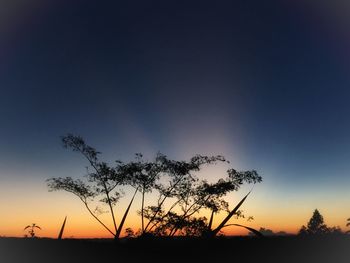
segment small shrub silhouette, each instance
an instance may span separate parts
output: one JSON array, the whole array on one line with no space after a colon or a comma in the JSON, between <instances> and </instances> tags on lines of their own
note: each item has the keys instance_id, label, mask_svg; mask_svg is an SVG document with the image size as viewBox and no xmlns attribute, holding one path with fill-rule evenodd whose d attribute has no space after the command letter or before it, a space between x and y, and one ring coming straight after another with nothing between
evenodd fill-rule
<instances>
[{"instance_id":1,"label":"small shrub silhouette","mask_svg":"<svg viewBox=\"0 0 350 263\"><path fill-rule=\"evenodd\" d=\"M32 224L25 227L24 230L27 230L28 228L28 233L31 238L35 238L36 237L35 230L36 229L42 230L40 229L42 228L34 223L32 223Z\"/></svg>"}]
</instances>

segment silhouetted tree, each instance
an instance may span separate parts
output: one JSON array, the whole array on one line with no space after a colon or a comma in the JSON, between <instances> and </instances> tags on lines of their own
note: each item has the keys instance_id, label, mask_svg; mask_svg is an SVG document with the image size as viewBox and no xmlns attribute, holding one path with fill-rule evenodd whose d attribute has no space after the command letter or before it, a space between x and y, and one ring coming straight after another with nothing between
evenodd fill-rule
<instances>
[{"instance_id":1,"label":"silhouetted tree","mask_svg":"<svg viewBox=\"0 0 350 263\"><path fill-rule=\"evenodd\" d=\"M167 188L162 185L158 186L162 198L158 199L163 201L170 196L174 201L167 211L162 207L163 202L159 202L157 206L151 206L147 207L145 215L153 223L150 228L156 234L173 236L177 234L184 235L206 235L215 236L223 227L230 226L226 224L234 215L243 217L243 214L238 210L240 206L244 201L246 197L232 210L229 209L229 203L223 198L230 192L237 191L243 183L254 183L261 182L261 178L256 171L252 171L238 172L233 169L228 170L228 177L225 179L220 179L215 183L209 183L206 181L200 181L194 176L190 174L191 169L183 169L173 174L173 179ZM216 229L212 229L214 214L223 211L229 213ZM218 161L226 161L222 156L210 157L197 156L195 160L201 160L200 164L209 163L214 163ZM211 216L209 221L204 217L195 217L196 214L205 209L211 210ZM247 229L256 233L259 231L236 224L229 224L247 228ZM190 162L184 167L191 167ZM182 213L174 212L175 208ZM200 169L197 166L196 170Z\"/></svg>"},{"instance_id":2,"label":"silhouetted tree","mask_svg":"<svg viewBox=\"0 0 350 263\"><path fill-rule=\"evenodd\" d=\"M42 228L34 223L30 225L29 225L24 228L24 230L27 230L28 228L28 234L29 234L31 238L35 238L36 237L35 230L36 229L42 230L40 229Z\"/></svg>"},{"instance_id":3,"label":"silhouetted tree","mask_svg":"<svg viewBox=\"0 0 350 263\"><path fill-rule=\"evenodd\" d=\"M185 225L185 220L180 220L180 218L173 210L183 202L189 194L190 191L193 191L192 186L197 180L196 176L192 173L200 171L203 165L213 164L219 161L225 161L224 156L207 156L197 155L193 157L188 161L177 161L169 159L164 155L159 155L157 161L161 169L163 181L158 181L154 186L155 190L157 190L159 194L157 204L145 208L144 215L149 221L145 227L144 231L148 233L161 234L163 235L171 229L170 225ZM175 201L167 207L164 205L167 200Z\"/></svg>"},{"instance_id":4,"label":"silhouetted tree","mask_svg":"<svg viewBox=\"0 0 350 263\"><path fill-rule=\"evenodd\" d=\"M166 157L158 152L157 156L153 162L146 162L143 158L142 154L138 153L136 156L136 160L132 162L125 164L122 168L124 173L130 175L130 185L134 187L138 191L141 193L141 202L139 214L141 215L141 233L145 232L144 212L145 198L146 193L152 192L156 185L157 180L159 179L160 175L164 170L160 160Z\"/></svg>"},{"instance_id":5,"label":"silhouetted tree","mask_svg":"<svg viewBox=\"0 0 350 263\"><path fill-rule=\"evenodd\" d=\"M315 210L307 225L308 226L302 226L299 232L300 235L311 235L332 234L340 234L342 230L338 227L328 227L324 222L323 216L320 213L316 208Z\"/></svg>"},{"instance_id":6,"label":"silhouetted tree","mask_svg":"<svg viewBox=\"0 0 350 263\"><path fill-rule=\"evenodd\" d=\"M328 227L324 224L324 220L322 215L321 215L317 209L316 209L313 214L313 215L308 223L307 227L307 231L311 234L318 234L327 232Z\"/></svg>"},{"instance_id":7,"label":"silhouetted tree","mask_svg":"<svg viewBox=\"0 0 350 263\"><path fill-rule=\"evenodd\" d=\"M347 219L347 224L346 225L347 227L350 226L350 218ZM349 230L347 231L346 232L346 233L350 233L350 230Z\"/></svg>"},{"instance_id":8,"label":"silhouetted tree","mask_svg":"<svg viewBox=\"0 0 350 263\"><path fill-rule=\"evenodd\" d=\"M303 225L299 232L301 234L324 234L329 232L328 228L324 222L323 216L320 213L316 208L306 227L304 226Z\"/></svg>"},{"instance_id":9,"label":"silhouetted tree","mask_svg":"<svg viewBox=\"0 0 350 263\"><path fill-rule=\"evenodd\" d=\"M116 167L111 167L106 163L99 160L98 156L100 153L86 143L81 137L69 134L62 137L63 146L81 154L86 158L90 165L88 170L87 179L85 182L79 179L72 179L71 177L61 178L52 178L47 180L49 189L50 191L63 190L70 192L77 196L83 203L86 208L93 218L95 218L106 230L116 238L120 237L120 232L136 192L130 202L129 206L126 210L118 229L116 222L114 211L114 207L121 196L121 191L116 187L125 185L129 183L131 179L130 174L126 173L122 162L118 161ZM91 202L97 199L109 208L109 209L114 229L110 229L107 225L98 218L98 213L99 209L92 210L90 206Z\"/></svg>"},{"instance_id":10,"label":"silhouetted tree","mask_svg":"<svg viewBox=\"0 0 350 263\"><path fill-rule=\"evenodd\" d=\"M227 194L237 190L245 183L260 183L262 179L255 170L238 172L234 169L227 170L227 177L214 183L210 183L204 180L199 180L195 174L200 171L204 165L209 165L227 161L222 155L212 156L195 155L188 161L178 161L169 159L165 155L158 153L153 161L144 161L142 154L136 154L136 160L126 163L116 160L116 166L112 167L98 158L100 153L86 143L81 137L69 134L62 138L63 146L81 154L86 158L89 164L86 180L74 179L70 177L60 178L52 178L47 180L50 191L63 190L73 193L81 200L88 211L106 230L116 238L119 238L124 224L136 194L141 192L141 201L139 213L141 217L141 230L136 233L140 235L150 234L171 236L178 235L206 235L215 236L225 227L233 225L243 227L255 233L261 233L251 228L236 224L227 224L232 217L245 217L239 209L249 194L249 192L233 209L229 209L229 203L224 199ZM123 186L132 186L135 190L127 208L121 218L119 225L117 225L114 208L122 194ZM110 213L113 229L109 227L98 217L99 209L93 210L91 206L96 199L106 205ZM155 205L145 206L146 194L153 191L158 191L158 199ZM227 216L216 228L212 229L214 216L221 212L227 212ZM206 217L196 215L204 210L209 210L211 214L209 221ZM128 228L127 235L132 234Z\"/></svg>"}]
</instances>

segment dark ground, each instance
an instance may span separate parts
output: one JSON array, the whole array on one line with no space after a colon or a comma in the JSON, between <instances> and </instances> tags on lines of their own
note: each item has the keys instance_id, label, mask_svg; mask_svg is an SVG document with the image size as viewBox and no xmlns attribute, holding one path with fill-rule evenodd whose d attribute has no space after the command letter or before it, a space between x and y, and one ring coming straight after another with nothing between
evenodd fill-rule
<instances>
[{"instance_id":1,"label":"dark ground","mask_svg":"<svg viewBox=\"0 0 350 263\"><path fill-rule=\"evenodd\" d=\"M122 240L118 242L104 239L67 239L63 240L43 239L5 238L0 238L0 263L33 262L83 262L177 262L181 263L188 262L270 262L343 262L350 263L350 236L309 237L305 238L290 236L288 237L267 237L263 238L241 237L234 237L218 238L213 240L176 238L170 239L163 238L157 239L140 239Z\"/></svg>"}]
</instances>

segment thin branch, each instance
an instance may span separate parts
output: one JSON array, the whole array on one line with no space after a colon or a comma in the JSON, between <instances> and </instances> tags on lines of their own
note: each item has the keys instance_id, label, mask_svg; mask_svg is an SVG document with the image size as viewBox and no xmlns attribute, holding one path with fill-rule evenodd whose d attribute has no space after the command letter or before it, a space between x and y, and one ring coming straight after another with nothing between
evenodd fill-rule
<instances>
[{"instance_id":1,"label":"thin branch","mask_svg":"<svg viewBox=\"0 0 350 263\"><path fill-rule=\"evenodd\" d=\"M143 234L145 230L144 225L144 204L145 194L145 190L143 187L142 194L141 209L141 226L142 232Z\"/></svg>"},{"instance_id":2,"label":"thin branch","mask_svg":"<svg viewBox=\"0 0 350 263\"><path fill-rule=\"evenodd\" d=\"M151 223L156 217L159 212L161 207L164 204L165 200L169 197L166 195L164 195L164 197L160 203L158 203L158 208L152 217L149 221L145 228L145 232ZM182 175L168 191L169 192L171 192L176 186L183 178L186 175Z\"/></svg>"},{"instance_id":3,"label":"thin branch","mask_svg":"<svg viewBox=\"0 0 350 263\"><path fill-rule=\"evenodd\" d=\"M103 227L110 233L115 237L117 235L111 231L96 215L91 211L87 203L83 201L85 206L89 212Z\"/></svg>"},{"instance_id":4,"label":"thin branch","mask_svg":"<svg viewBox=\"0 0 350 263\"><path fill-rule=\"evenodd\" d=\"M79 150L83 155L89 162L90 164L94 169L99 176L106 194L108 205L110 209L111 213L111 215L113 222L115 230L116 233L118 231L117 227L114 213L113 209L109 195L109 190L108 192L107 186L100 173L94 162L89 158L87 154L85 154L80 148Z\"/></svg>"},{"instance_id":5,"label":"thin branch","mask_svg":"<svg viewBox=\"0 0 350 263\"><path fill-rule=\"evenodd\" d=\"M155 222L150 228L149 231L150 231L157 225L165 218L166 218L174 207L181 201L183 200L181 199L180 199L176 201L169 209L166 214L165 214L161 217L159 221Z\"/></svg>"}]
</instances>

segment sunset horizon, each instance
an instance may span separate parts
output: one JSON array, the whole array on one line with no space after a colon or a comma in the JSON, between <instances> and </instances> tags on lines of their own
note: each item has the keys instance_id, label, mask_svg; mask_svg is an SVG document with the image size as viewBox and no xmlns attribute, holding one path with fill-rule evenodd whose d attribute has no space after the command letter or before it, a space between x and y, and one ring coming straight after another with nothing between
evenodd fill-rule
<instances>
[{"instance_id":1,"label":"sunset horizon","mask_svg":"<svg viewBox=\"0 0 350 263\"><path fill-rule=\"evenodd\" d=\"M67 216L67 223L64 234L65 238L113 238L88 212L78 198L70 193L61 191L55 192L49 192L46 180L53 177L48 176L43 180L29 184L25 180L15 186L20 188L21 183L26 189L22 196L15 197L12 202L16 205L11 208L5 206L2 211L9 211L2 218L3 224L0 228L1 237L23 237L27 234L23 229L26 225L34 223L38 225L43 229L37 231L37 237L57 238L60 229L65 216ZM273 200L275 188L269 185L268 176L263 177L263 182L254 186L245 186L237 192L229 195L227 199L230 203L231 208L238 203L241 198L251 190L252 192L242 208L247 216L253 216L252 220L247 221L247 218L231 219L231 223L245 224L256 229L264 228L272 231L276 234L284 234L297 235L302 225L306 225L314 210L318 209L324 217L325 223L329 226L340 227L343 232L348 230L346 226L347 212L339 213L339 207L347 204L345 199L343 205L329 196L326 201L315 195L313 202L307 203L302 195L286 205L285 200ZM198 174L198 178L212 181L224 177L228 168L238 166L232 166L233 162L227 159L230 163L221 163L205 167ZM140 193L135 196L135 202L131 208L130 214L121 235L125 237L125 228L131 228L135 232L140 231L141 223L139 213ZM117 221L119 221L132 196L130 187L126 187L126 193L117 204L115 210ZM250 231L232 226L222 230L223 235L234 236L248 235ZM71 177L77 179L85 179L87 163L81 155L76 167L81 173ZM109 213L99 216L108 227L112 226ZM224 216L226 212L221 212L214 221L213 226L217 225ZM10 185L2 191L2 195L12 196ZM151 193L147 196L150 198L149 204L155 201L156 195ZM209 217L208 211L197 215ZM73 157L78 154L66 152L68 156ZM12 217L15 210L16 220ZM24 203L23 196L27 196ZM149 160L153 159L145 156Z\"/></svg>"},{"instance_id":2,"label":"sunset horizon","mask_svg":"<svg viewBox=\"0 0 350 263\"><path fill-rule=\"evenodd\" d=\"M218 0L116 1L0 0L0 261L8 256L9 263L35 261L38 256L43 262L111 262L118 259L139 262L194 262L198 257L205 262L228 262L233 260L310 262L317 258L319 263L329 260L347 263L350 240L350 60L350 4L345 1L287 0L247 1Z\"/></svg>"}]
</instances>

